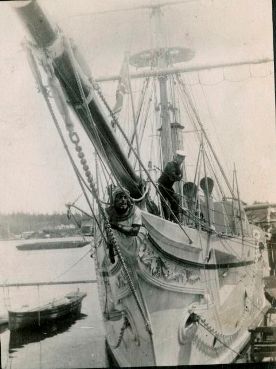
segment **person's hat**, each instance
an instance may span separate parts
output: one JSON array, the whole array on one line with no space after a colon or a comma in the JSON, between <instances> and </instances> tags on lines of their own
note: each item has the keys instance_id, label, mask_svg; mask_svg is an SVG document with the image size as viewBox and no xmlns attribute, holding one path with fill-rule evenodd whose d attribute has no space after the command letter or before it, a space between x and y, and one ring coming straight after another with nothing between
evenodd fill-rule
<instances>
[{"instance_id":1,"label":"person's hat","mask_svg":"<svg viewBox=\"0 0 276 369\"><path fill-rule=\"evenodd\" d=\"M123 193L127 196L129 197L130 196L130 192L126 189L122 187L117 186L117 187L114 188L112 192L112 198L114 202L116 197L119 194Z\"/></svg>"},{"instance_id":2,"label":"person's hat","mask_svg":"<svg viewBox=\"0 0 276 369\"><path fill-rule=\"evenodd\" d=\"M181 150L177 150L176 153L177 156L184 157L186 156L185 152Z\"/></svg>"}]
</instances>

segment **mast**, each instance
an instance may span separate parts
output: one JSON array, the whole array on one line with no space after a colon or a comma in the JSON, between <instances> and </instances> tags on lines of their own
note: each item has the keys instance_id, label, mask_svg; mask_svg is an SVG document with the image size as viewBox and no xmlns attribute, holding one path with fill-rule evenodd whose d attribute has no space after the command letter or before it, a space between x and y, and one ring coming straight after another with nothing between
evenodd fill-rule
<instances>
[{"instance_id":1,"label":"mast","mask_svg":"<svg viewBox=\"0 0 276 369\"><path fill-rule=\"evenodd\" d=\"M172 140L170 139L171 135L171 131L170 120L168 109L167 84L167 76L162 76L158 78L159 82L160 92L160 100L161 112L160 116L161 120L161 128L160 126L161 140L162 153L163 163L163 167L165 167L166 163L172 159L173 153Z\"/></svg>"},{"instance_id":2,"label":"mast","mask_svg":"<svg viewBox=\"0 0 276 369\"><path fill-rule=\"evenodd\" d=\"M154 46L151 50L146 50L131 56L129 63L138 68L141 67L149 67L150 71L143 73L149 75L156 70L160 70L167 71L171 65L189 60L195 55L190 49L188 49L177 47L167 47L165 40L165 33L162 18L161 5L152 6L151 18L152 20L154 40ZM163 164L163 168L169 160L170 161L177 150L183 148L183 144L182 129L184 128L178 121L171 122L170 114L169 110L169 105L172 105L169 101L167 85L169 73L163 73L161 74L156 74L159 83L160 103L160 127L161 145ZM171 109L176 109L173 105Z\"/></svg>"},{"instance_id":3,"label":"mast","mask_svg":"<svg viewBox=\"0 0 276 369\"><path fill-rule=\"evenodd\" d=\"M165 167L166 163L171 160L176 150L180 147L176 147L177 136L183 137L177 134L178 126L171 126L169 111L168 109L169 105L167 89L167 83L168 79L167 75L163 75L158 77L160 93L160 102L161 112L160 117L161 125L160 129L161 139L162 156L163 160L163 167ZM167 51L168 49L165 40L164 27L163 27L161 7L157 6L152 9L151 16L153 20L154 24L154 30L156 50L158 50L158 56L157 67L160 69L167 68L170 62ZM181 148L184 140L180 139L180 146Z\"/></svg>"}]
</instances>

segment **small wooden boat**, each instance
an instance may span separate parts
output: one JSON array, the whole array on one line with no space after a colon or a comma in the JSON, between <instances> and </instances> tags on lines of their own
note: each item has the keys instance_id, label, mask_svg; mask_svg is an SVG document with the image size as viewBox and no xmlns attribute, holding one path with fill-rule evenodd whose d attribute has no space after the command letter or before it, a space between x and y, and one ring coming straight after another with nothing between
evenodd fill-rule
<instances>
[{"instance_id":1,"label":"small wooden boat","mask_svg":"<svg viewBox=\"0 0 276 369\"><path fill-rule=\"evenodd\" d=\"M9 320L9 327L10 331L13 331L28 327L34 328L39 327L51 321L70 315L76 315L80 314L82 301L86 294L86 293L78 291L67 293L64 297L58 299L54 299L50 302L44 305L35 307L24 306L20 309L16 310L8 310Z\"/></svg>"}]
</instances>

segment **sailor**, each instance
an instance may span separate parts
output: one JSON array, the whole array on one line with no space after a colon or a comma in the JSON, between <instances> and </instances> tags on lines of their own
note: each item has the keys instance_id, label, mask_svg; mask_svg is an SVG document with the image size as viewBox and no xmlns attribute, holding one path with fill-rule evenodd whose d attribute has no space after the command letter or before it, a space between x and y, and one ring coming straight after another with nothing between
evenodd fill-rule
<instances>
[{"instance_id":1,"label":"sailor","mask_svg":"<svg viewBox=\"0 0 276 369\"><path fill-rule=\"evenodd\" d=\"M185 153L179 149L174 156L173 160L167 163L161 175L158 180L158 187L161 194L161 204L163 211L165 219L170 219L175 221L175 218L179 219L180 208L179 205L179 196L175 192L173 188L174 183L181 180L183 175L182 170L182 165L185 157ZM171 210L168 207L166 200L168 200ZM175 217L172 214L173 213Z\"/></svg>"}]
</instances>

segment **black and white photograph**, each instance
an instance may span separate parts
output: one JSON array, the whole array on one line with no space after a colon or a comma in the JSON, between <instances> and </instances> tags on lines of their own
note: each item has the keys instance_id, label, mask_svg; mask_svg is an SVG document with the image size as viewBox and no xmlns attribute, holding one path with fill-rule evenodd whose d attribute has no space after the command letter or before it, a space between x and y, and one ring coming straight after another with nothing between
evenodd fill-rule
<instances>
[{"instance_id":1,"label":"black and white photograph","mask_svg":"<svg viewBox=\"0 0 276 369\"><path fill-rule=\"evenodd\" d=\"M272 0L22 0L0 2L0 332L0 369L51 369L161 367L272 368L276 367L276 145L274 55L273 47L274 5Z\"/></svg>"}]
</instances>

